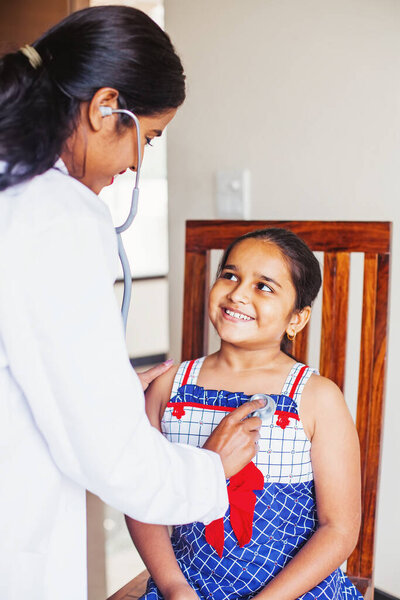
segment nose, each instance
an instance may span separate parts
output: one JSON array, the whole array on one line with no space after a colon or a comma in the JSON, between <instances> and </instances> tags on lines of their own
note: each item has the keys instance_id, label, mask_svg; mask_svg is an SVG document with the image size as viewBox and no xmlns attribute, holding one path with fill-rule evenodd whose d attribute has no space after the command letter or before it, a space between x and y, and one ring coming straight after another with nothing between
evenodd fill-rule
<instances>
[{"instance_id":1,"label":"nose","mask_svg":"<svg viewBox=\"0 0 400 600\"><path fill-rule=\"evenodd\" d=\"M228 297L234 303L248 304L249 300L249 292L245 282L238 282L236 286L229 292Z\"/></svg>"}]
</instances>

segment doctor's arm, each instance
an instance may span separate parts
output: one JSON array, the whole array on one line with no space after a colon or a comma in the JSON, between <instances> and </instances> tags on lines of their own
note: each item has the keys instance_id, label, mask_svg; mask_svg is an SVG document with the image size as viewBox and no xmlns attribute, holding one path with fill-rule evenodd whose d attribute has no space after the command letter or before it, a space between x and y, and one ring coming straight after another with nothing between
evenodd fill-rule
<instances>
[{"instance_id":1,"label":"doctor's arm","mask_svg":"<svg viewBox=\"0 0 400 600\"><path fill-rule=\"evenodd\" d=\"M311 457L314 476L318 524L315 532L298 552L277 575L255 598L262 600L295 600L304 593L314 588L347 559L357 543L361 516L360 487L361 483L359 445L356 429L341 392L333 382L322 377L313 376L304 389L300 415L311 440Z\"/></svg>"},{"instance_id":2,"label":"doctor's arm","mask_svg":"<svg viewBox=\"0 0 400 600\"><path fill-rule=\"evenodd\" d=\"M76 198L77 190L61 189L56 207L66 206L40 229L29 227L13 249L13 259L4 275L8 287L7 302L2 308L3 339L12 371L26 398L36 425L56 465L63 474L101 497L105 502L142 521L168 524L198 520L207 521L220 517L228 507L224 469L217 452L222 456L227 474L233 469L239 470L254 454L254 434L241 427L231 427L221 432L210 447L213 452L182 445L170 444L149 422L145 413L142 387L128 360L120 313L113 290L117 260L115 235L106 209L100 216L96 206L100 201L93 196L92 207L87 197Z\"/></svg>"}]
</instances>

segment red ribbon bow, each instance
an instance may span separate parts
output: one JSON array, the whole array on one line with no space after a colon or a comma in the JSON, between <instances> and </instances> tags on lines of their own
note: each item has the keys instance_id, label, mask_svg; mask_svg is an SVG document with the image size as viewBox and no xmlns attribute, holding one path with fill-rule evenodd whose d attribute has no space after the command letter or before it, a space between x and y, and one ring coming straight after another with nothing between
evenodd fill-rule
<instances>
[{"instance_id":1,"label":"red ribbon bow","mask_svg":"<svg viewBox=\"0 0 400 600\"><path fill-rule=\"evenodd\" d=\"M239 547L242 547L250 541L252 534L253 521L255 505L257 499L253 490L262 490L264 485L264 477L260 470L255 466L252 461L238 473L230 478L230 483L227 489L230 508L230 520L232 528L237 538ZM223 554L224 544L224 530L223 517L212 522L205 527L205 536L207 541L216 551L221 558Z\"/></svg>"}]
</instances>

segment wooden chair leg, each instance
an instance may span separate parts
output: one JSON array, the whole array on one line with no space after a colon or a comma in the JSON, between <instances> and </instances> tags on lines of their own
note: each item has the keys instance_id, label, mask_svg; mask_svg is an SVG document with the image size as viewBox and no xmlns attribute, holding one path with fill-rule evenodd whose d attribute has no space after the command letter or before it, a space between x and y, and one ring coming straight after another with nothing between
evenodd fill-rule
<instances>
[{"instance_id":1,"label":"wooden chair leg","mask_svg":"<svg viewBox=\"0 0 400 600\"><path fill-rule=\"evenodd\" d=\"M374 589L372 580L369 578L361 578L349 576L349 578L363 596L364 600L373 600L374 596Z\"/></svg>"}]
</instances>

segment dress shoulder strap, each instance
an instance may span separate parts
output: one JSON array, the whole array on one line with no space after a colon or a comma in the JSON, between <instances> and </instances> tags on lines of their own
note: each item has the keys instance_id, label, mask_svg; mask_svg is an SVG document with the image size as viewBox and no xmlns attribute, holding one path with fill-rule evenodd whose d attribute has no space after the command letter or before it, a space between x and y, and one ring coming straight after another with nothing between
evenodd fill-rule
<instances>
[{"instance_id":1,"label":"dress shoulder strap","mask_svg":"<svg viewBox=\"0 0 400 600\"><path fill-rule=\"evenodd\" d=\"M189 361L185 361L181 363L175 376L171 392L170 398L174 397L177 393L179 388L187 384L196 385L198 377L200 370L205 358L205 356L198 359Z\"/></svg>"},{"instance_id":2,"label":"dress shoulder strap","mask_svg":"<svg viewBox=\"0 0 400 600\"><path fill-rule=\"evenodd\" d=\"M298 405L300 404L301 396L304 387L312 374L319 374L318 370L298 362L292 368L284 384L281 394L292 398Z\"/></svg>"}]
</instances>

